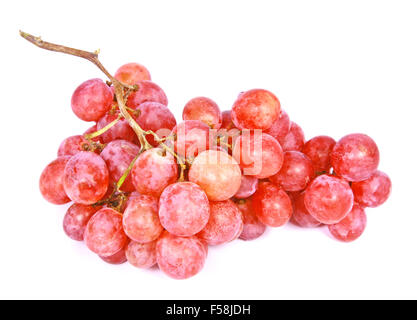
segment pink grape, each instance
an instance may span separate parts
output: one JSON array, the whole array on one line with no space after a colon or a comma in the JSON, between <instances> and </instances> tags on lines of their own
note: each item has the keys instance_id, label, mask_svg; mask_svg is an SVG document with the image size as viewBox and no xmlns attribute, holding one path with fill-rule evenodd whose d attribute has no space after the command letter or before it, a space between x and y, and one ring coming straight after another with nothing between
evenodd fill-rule
<instances>
[{"instance_id":1,"label":"pink grape","mask_svg":"<svg viewBox=\"0 0 417 320\"><path fill-rule=\"evenodd\" d=\"M330 162L330 155L336 142L334 139L328 136L318 136L311 139L305 143L303 147L302 152L310 158L313 164L314 169L316 173L326 172L328 173L331 167Z\"/></svg>"},{"instance_id":2,"label":"pink grape","mask_svg":"<svg viewBox=\"0 0 417 320\"><path fill-rule=\"evenodd\" d=\"M297 225L304 228L312 228L317 227L321 225L321 223L314 218L308 211L305 206L304 199L304 197L305 193L301 193L296 195L295 194L292 198L293 206L293 214L291 218L293 223L294 221L296 225Z\"/></svg>"},{"instance_id":3,"label":"pink grape","mask_svg":"<svg viewBox=\"0 0 417 320\"><path fill-rule=\"evenodd\" d=\"M334 224L339 222L348 214L352 207L354 197L348 182L338 177L327 175L323 175L316 177L305 191L304 200L305 205L309 213L318 221L325 224Z\"/></svg>"},{"instance_id":4,"label":"pink grape","mask_svg":"<svg viewBox=\"0 0 417 320\"><path fill-rule=\"evenodd\" d=\"M175 150L179 155L184 156L188 158L197 156L199 152L209 149L212 143L212 138L210 134L210 128L204 123L200 121L196 120L187 120L180 123L173 128L172 134L176 135L175 144Z\"/></svg>"},{"instance_id":5,"label":"pink grape","mask_svg":"<svg viewBox=\"0 0 417 320\"><path fill-rule=\"evenodd\" d=\"M126 256L129 263L137 268L141 268L145 269L150 268L156 264L156 241L145 243L139 243L132 240L127 247L126 252Z\"/></svg>"},{"instance_id":6,"label":"pink grape","mask_svg":"<svg viewBox=\"0 0 417 320\"><path fill-rule=\"evenodd\" d=\"M137 141L137 137L135 133L126 120L127 119L120 119L118 122L100 136L102 140L105 144L118 139L125 140L131 142ZM103 128L113 121L117 119L119 113L118 112L114 113L108 113L98 120L97 125L97 131Z\"/></svg>"},{"instance_id":7,"label":"pink grape","mask_svg":"<svg viewBox=\"0 0 417 320\"><path fill-rule=\"evenodd\" d=\"M275 175L270 177L269 180L277 185L279 185L286 191L300 191L306 188L309 182L313 179L314 175L313 165L311 160L307 156L300 152L296 151L285 151L284 154L284 160L283 165L280 171Z\"/></svg>"},{"instance_id":8,"label":"pink grape","mask_svg":"<svg viewBox=\"0 0 417 320\"><path fill-rule=\"evenodd\" d=\"M165 188L176 181L178 176L178 166L174 157L163 149L153 148L142 153L136 161L132 169L131 174L133 184L138 192L144 194L152 196L159 197Z\"/></svg>"},{"instance_id":9,"label":"pink grape","mask_svg":"<svg viewBox=\"0 0 417 320\"><path fill-rule=\"evenodd\" d=\"M245 92L239 95L232 108L231 116L234 124L240 129L260 129L265 130L271 127L279 116L281 111L280 103L277 97L272 93L266 90L260 89L254 89Z\"/></svg>"},{"instance_id":10,"label":"pink grape","mask_svg":"<svg viewBox=\"0 0 417 320\"><path fill-rule=\"evenodd\" d=\"M208 98L204 97L197 97L190 100L184 107L182 116L183 120L199 120L203 122L213 129L220 129L222 121L222 116L219 108L217 104L212 100Z\"/></svg>"},{"instance_id":11,"label":"pink grape","mask_svg":"<svg viewBox=\"0 0 417 320\"><path fill-rule=\"evenodd\" d=\"M279 140L283 150L286 151L302 151L305 141L304 133L301 127L297 124L291 121L291 125L289 133L283 138Z\"/></svg>"},{"instance_id":12,"label":"pink grape","mask_svg":"<svg viewBox=\"0 0 417 320\"><path fill-rule=\"evenodd\" d=\"M109 208L102 208L92 216L87 225L84 236L85 243L90 250L103 257L111 256L123 249L128 239L123 230L122 215L113 209Z\"/></svg>"},{"instance_id":13,"label":"pink grape","mask_svg":"<svg viewBox=\"0 0 417 320\"><path fill-rule=\"evenodd\" d=\"M151 76L149 72L143 65L136 63L128 63L126 64L121 66L116 72L114 76L115 78L125 84L129 85L133 85L138 83L142 80L151 80Z\"/></svg>"},{"instance_id":14,"label":"pink grape","mask_svg":"<svg viewBox=\"0 0 417 320\"><path fill-rule=\"evenodd\" d=\"M66 192L64 188L64 173L66 165L71 158L68 156L62 156L49 163L43 171L40 177L39 184L40 191L43 197L48 201L54 204L63 204L67 203L71 201Z\"/></svg>"},{"instance_id":15,"label":"pink grape","mask_svg":"<svg viewBox=\"0 0 417 320\"><path fill-rule=\"evenodd\" d=\"M264 224L271 227L277 227L282 226L290 220L293 210L291 200L285 191L270 182L265 181L259 183L258 189L252 197L253 202L252 202L255 213L258 219Z\"/></svg>"},{"instance_id":16,"label":"pink grape","mask_svg":"<svg viewBox=\"0 0 417 320\"><path fill-rule=\"evenodd\" d=\"M129 238L137 242L144 243L150 242L156 240L163 230L162 226L160 223L158 213L158 199L154 197L143 195L139 195L129 200L129 201L123 215L123 227L126 234Z\"/></svg>"},{"instance_id":17,"label":"pink grape","mask_svg":"<svg viewBox=\"0 0 417 320\"><path fill-rule=\"evenodd\" d=\"M64 174L64 188L66 193L70 199L77 203L86 204L86 205L95 203L105 195L108 188L109 180L109 173L105 161L98 155L92 152L82 151L71 157L65 167Z\"/></svg>"},{"instance_id":18,"label":"pink grape","mask_svg":"<svg viewBox=\"0 0 417 320\"><path fill-rule=\"evenodd\" d=\"M229 200L224 201L210 202L210 217L207 224L201 232L199 232L197 236L204 240L209 245L217 245L229 242L237 238L241 234L243 222L242 218L242 214L236 204Z\"/></svg>"},{"instance_id":19,"label":"pink grape","mask_svg":"<svg viewBox=\"0 0 417 320\"><path fill-rule=\"evenodd\" d=\"M184 279L189 278L197 274L203 267L206 259L207 251L207 244L203 243L200 239L195 236L189 237L179 237L166 232L158 239L156 246L156 255L159 268L166 274L172 278L177 279Z\"/></svg>"},{"instance_id":20,"label":"pink grape","mask_svg":"<svg viewBox=\"0 0 417 320\"><path fill-rule=\"evenodd\" d=\"M289 133L291 124L290 121L288 114L284 111L282 109L280 116L275 120L270 128L264 131L266 133L270 135L279 141L283 141L283 140L288 133Z\"/></svg>"},{"instance_id":21,"label":"pink grape","mask_svg":"<svg viewBox=\"0 0 417 320\"><path fill-rule=\"evenodd\" d=\"M255 193L258 187L258 179L252 176L248 176L242 175L240 187L239 189L234 196L234 198L240 199L244 199L249 197Z\"/></svg>"},{"instance_id":22,"label":"pink grape","mask_svg":"<svg viewBox=\"0 0 417 320\"><path fill-rule=\"evenodd\" d=\"M123 247L123 248L114 254L110 256L99 256L101 259L107 263L115 265L119 265L124 263L127 262L126 252L127 246Z\"/></svg>"},{"instance_id":23,"label":"pink grape","mask_svg":"<svg viewBox=\"0 0 417 320\"><path fill-rule=\"evenodd\" d=\"M364 231L366 227L367 222L367 218L364 210L359 204L354 204L351 210L344 219L337 223L328 226L330 233L337 239L344 242L350 242L355 240L361 236Z\"/></svg>"},{"instance_id":24,"label":"pink grape","mask_svg":"<svg viewBox=\"0 0 417 320\"><path fill-rule=\"evenodd\" d=\"M136 145L130 142L123 140L115 140L108 143L103 150L100 155L106 163L109 173L109 178L110 184L114 185L120 179L136 156L139 154L140 148ZM122 191L131 192L135 190L135 188L132 182L132 177L129 172L121 188Z\"/></svg>"},{"instance_id":25,"label":"pink grape","mask_svg":"<svg viewBox=\"0 0 417 320\"><path fill-rule=\"evenodd\" d=\"M132 92L128 98L127 102L127 106L131 108L135 108L145 102L157 102L162 104L166 106L168 105L168 100L166 95L162 89L158 85L153 82L146 80L142 80L137 83L138 85L138 91Z\"/></svg>"},{"instance_id":26,"label":"pink grape","mask_svg":"<svg viewBox=\"0 0 417 320\"><path fill-rule=\"evenodd\" d=\"M257 217L253 208L252 198L246 198L248 199L238 200L236 203L242 214L243 222L243 229L239 237L240 239L248 241L249 240L253 240L260 237L264 233L266 229L266 225L263 224Z\"/></svg>"},{"instance_id":27,"label":"pink grape","mask_svg":"<svg viewBox=\"0 0 417 320\"><path fill-rule=\"evenodd\" d=\"M364 180L368 178L377 170L379 162L379 151L375 142L368 136L364 134L351 134L344 137L336 143L331 154L331 163L336 174L346 179L346 180L355 182Z\"/></svg>"},{"instance_id":28,"label":"pink grape","mask_svg":"<svg viewBox=\"0 0 417 320\"><path fill-rule=\"evenodd\" d=\"M84 82L79 86L77 87L72 96L71 105L73 111L81 120L88 121L97 121L109 111L113 103L113 95L110 88L100 79L92 79Z\"/></svg>"},{"instance_id":29,"label":"pink grape","mask_svg":"<svg viewBox=\"0 0 417 320\"><path fill-rule=\"evenodd\" d=\"M239 163L244 175L252 175L259 179L267 178L278 173L282 166L284 157L282 149L278 142L274 138L267 134L258 132L252 133L244 132L242 136L238 137L233 149L233 157L238 160Z\"/></svg>"},{"instance_id":30,"label":"pink grape","mask_svg":"<svg viewBox=\"0 0 417 320\"><path fill-rule=\"evenodd\" d=\"M377 207L384 203L388 199L391 192L392 185L390 179L386 173L377 170L367 179L359 182L353 182L351 186L355 197L356 201L363 206L368 207Z\"/></svg>"},{"instance_id":31,"label":"pink grape","mask_svg":"<svg viewBox=\"0 0 417 320\"><path fill-rule=\"evenodd\" d=\"M231 198L239 189L241 182L241 171L239 165L236 160L226 153L221 151L211 150L206 150L208 151L201 152L194 160L189 171L188 176L189 180L200 186L204 191L210 201L222 201Z\"/></svg>"},{"instance_id":32,"label":"pink grape","mask_svg":"<svg viewBox=\"0 0 417 320\"><path fill-rule=\"evenodd\" d=\"M177 182L166 187L160 197L159 204L159 215L162 226L171 233L178 236L191 236L202 230L208 222L210 213L208 198L202 189L197 184L190 182Z\"/></svg>"},{"instance_id":33,"label":"pink grape","mask_svg":"<svg viewBox=\"0 0 417 320\"><path fill-rule=\"evenodd\" d=\"M146 131L151 130L157 134L159 138L163 138L169 135L174 127L176 126L176 120L174 116L170 110L164 105L157 102L145 102L138 106L137 109L140 113L136 120L139 125L142 129ZM158 146L158 143L152 135L147 135L147 139L149 143L155 147Z\"/></svg>"},{"instance_id":34,"label":"pink grape","mask_svg":"<svg viewBox=\"0 0 417 320\"><path fill-rule=\"evenodd\" d=\"M63 227L64 231L67 235L69 237L74 240L81 241L84 239L84 234L87 224L90 219L101 207L97 207L93 206L74 203L68 209L64 217L63 223Z\"/></svg>"},{"instance_id":35,"label":"pink grape","mask_svg":"<svg viewBox=\"0 0 417 320\"><path fill-rule=\"evenodd\" d=\"M63 156L71 156L76 154L81 151L87 151L88 149L89 144L87 140L81 135L75 135L67 138L60 144L58 151L58 157Z\"/></svg>"}]
</instances>

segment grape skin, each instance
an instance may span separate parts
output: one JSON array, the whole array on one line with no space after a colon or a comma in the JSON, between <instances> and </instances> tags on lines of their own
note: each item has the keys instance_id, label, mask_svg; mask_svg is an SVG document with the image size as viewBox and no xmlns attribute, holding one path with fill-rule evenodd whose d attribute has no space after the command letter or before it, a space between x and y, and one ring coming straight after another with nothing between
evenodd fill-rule
<instances>
[{"instance_id":1,"label":"grape skin","mask_svg":"<svg viewBox=\"0 0 417 320\"><path fill-rule=\"evenodd\" d=\"M118 68L114 76L114 77L121 82L128 85L133 85L137 84L142 80L151 80L151 76L149 72L143 65L136 63L127 63Z\"/></svg>"},{"instance_id":2,"label":"grape skin","mask_svg":"<svg viewBox=\"0 0 417 320\"><path fill-rule=\"evenodd\" d=\"M377 207L383 204L389 197L391 192L392 184L390 179L387 174L381 171L376 170L368 179L358 182L353 182L351 186L355 197L355 201L356 201L363 206L372 208Z\"/></svg>"},{"instance_id":3,"label":"grape skin","mask_svg":"<svg viewBox=\"0 0 417 320\"><path fill-rule=\"evenodd\" d=\"M132 240L127 247L126 252L127 261L135 267L145 269L153 267L156 263L156 241L145 243L139 243Z\"/></svg>"},{"instance_id":4,"label":"grape skin","mask_svg":"<svg viewBox=\"0 0 417 320\"><path fill-rule=\"evenodd\" d=\"M119 139L124 140L131 142L137 142L137 137L135 133L126 120L127 119L120 119L116 124L102 134L100 136L103 143L108 143L115 140ZM113 121L116 120L119 114L118 112L114 113L108 113L98 120L97 125L97 131L103 128Z\"/></svg>"},{"instance_id":5,"label":"grape skin","mask_svg":"<svg viewBox=\"0 0 417 320\"><path fill-rule=\"evenodd\" d=\"M275 120L270 128L266 130L264 130L264 132L270 135L279 141L283 141L283 140L290 130L291 124L288 114L284 111L282 109L280 116Z\"/></svg>"},{"instance_id":6,"label":"grape skin","mask_svg":"<svg viewBox=\"0 0 417 320\"><path fill-rule=\"evenodd\" d=\"M162 226L171 233L178 236L191 236L202 230L208 222L210 213L208 198L202 189L197 184L190 182L178 182L168 186L163 192L160 197L159 204L159 215Z\"/></svg>"},{"instance_id":7,"label":"grape skin","mask_svg":"<svg viewBox=\"0 0 417 320\"><path fill-rule=\"evenodd\" d=\"M98 155L92 152L82 151L71 157L65 167L64 174L64 188L66 193L70 199L77 203L86 204L86 205L95 203L105 195L108 188L109 180L109 173L105 161Z\"/></svg>"},{"instance_id":8,"label":"grape skin","mask_svg":"<svg viewBox=\"0 0 417 320\"><path fill-rule=\"evenodd\" d=\"M189 158L195 157L201 152L210 148L213 138L210 133L210 129L208 125L198 120L187 120L180 123L173 128L172 133L174 135L176 135L175 144L175 151L180 155Z\"/></svg>"},{"instance_id":9,"label":"grape skin","mask_svg":"<svg viewBox=\"0 0 417 320\"><path fill-rule=\"evenodd\" d=\"M93 215L101 208L92 206L74 203L68 209L64 217L63 222L63 228L68 237L74 240L79 241L83 241L84 237L84 233L88 222Z\"/></svg>"},{"instance_id":10,"label":"grape skin","mask_svg":"<svg viewBox=\"0 0 417 320\"><path fill-rule=\"evenodd\" d=\"M301 127L297 124L291 121L291 125L289 133L282 139L280 140L279 141L284 152L285 151L302 151L305 141L304 133Z\"/></svg>"},{"instance_id":11,"label":"grape skin","mask_svg":"<svg viewBox=\"0 0 417 320\"><path fill-rule=\"evenodd\" d=\"M64 188L64 173L66 165L71 157L67 156L62 156L49 163L43 171L40 177L39 184L39 188L42 195L45 199L51 203L59 205L67 203L71 201L66 192Z\"/></svg>"},{"instance_id":12,"label":"grape skin","mask_svg":"<svg viewBox=\"0 0 417 320\"><path fill-rule=\"evenodd\" d=\"M86 151L88 147L88 141L81 135L75 135L69 137L62 141L62 142L59 147L58 152L58 157L63 156L71 156L76 154L81 151Z\"/></svg>"},{"instance_id":13,"label":"grape skin","mask_svg":"<svg viewBox=\"0 0 417 320\"><path fill-rule=\"evenodd\" d=\"M234 198L241 199L245 199L249 197L255 193L258 187L258 179L255 177L242 175L241 180L240 188L239 189L234 196Z\"/></svg>"},{"instance_id":14,"label":"grape skin","mask_svg":"<svg viewBox=\"0 0 417 320\"><path fill-rule=\"evenodd\" d=\"M253 240L260 237L264 233L266 229L266 225L259 221L254 211L253 207L252 198L248 198L246 199L237 201L236 204L241 212L243 221L243 229L239 237L241 239L246 241Z\"/></svg>"},{"instance_id":15,"label":"grape skin","mask_svg":"<svg viewBox=\"0 0 417 320\"><path fill-rule=\"evenodd\" d=\"M321 225L322 224L318 221L310 214L305 206L304 199L305 193L300 193L295 195L294 193L292 197L290 195L290 198L292 198L293 208L293 213L291 218L294 223L299 226L305 228L312 228L317 227Z\"/></svg>"},{"instance_id":16,"label":"grape skin","mask_svg":"<svg viewBox=\"0 0 417 320\"><path fill-rule=\"evenodd\" d=\"M331 166L330 163L330 155L336 143L334 139L328 136L316 136L305 143L303 147L302 152L308 156L311 160L313 164L314 169L316 173L327 172L328 174Z\"/></svg>"},{"instance_id":17,"label":"grape skin","mask_svg":"<svg viewBox=\"0 0 417 320\"><path fill-rule=\"evenodd\" d=\"M138 85L138 91L132 92L128 98L127 102L127 106L134 109L140 105L145 102L157 102L163 105L168 106L168 100L166 95L162 89L158 85L151 81L146 80L142 80L137 83Z\"/></svg>"},{"instance_id":18,"label":"grape skin","mask_svg":"<svg viewBox=\"0 0 417 320\"><path fill-rule=\"evenodd\" d=\"M354 204L351 210L346 217L339 222L328 226L330 233L337 239L344 242L350 242L355 240L361 236L364 231L366 227L367 222L367 218L364 210L359 204Z\"/></svg>"},{"instance_id":19,"label":"grape skin","mask_svg":"<svg viewBox=\"0 0 417 320\"><path fill-rule=\"evenodd\" d=\"M209 98L205 97L197 97L190 100L184 107L182 116L183 120L199 120L207 124L210 128L215 129L220 129L222 122L222 116L220 110L218 106L214 101Z\"/></svg>"},{"instance_id":20,"label":"grape skin","mask_svg":"<svg viewBox=\"0 0 417 320\"><path fill-rule=\"evenodd\" d=\"M109 264L118 265L122 264L126 262L127 262L126 252L127 246L123 247L123 248L114 254L110 256L99 256L102 260Z\"/></svg>"}]
</instances>

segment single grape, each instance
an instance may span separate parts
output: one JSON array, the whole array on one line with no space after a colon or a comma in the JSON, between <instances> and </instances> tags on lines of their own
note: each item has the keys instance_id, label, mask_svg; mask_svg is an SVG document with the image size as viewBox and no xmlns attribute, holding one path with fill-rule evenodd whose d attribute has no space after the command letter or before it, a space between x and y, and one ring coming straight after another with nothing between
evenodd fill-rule
<instances>
[{"instance_id":1,"label":"single grape","mask_svg":"<svg viewBox=\"0 0 417 320\"><path fill-rule=\"evenodd\" d=\"M233 149L233 156L239 163L244 175L252 175L259 179L267 178L277 173L282 167L284 157L282 149L278 142L274 138L267 134L258 132L250 132L244 131L237 139Z\"/></svg>"},{"instance_id":2,"label":"single grape","mask_svg":"<svg viewBox=\"0 0 417 320\"><path fill-rule=\"evenodd\" d=\"M198 185L191 182L179 182L170 185L164 190L160 197L159 204L159 215L162 226L169 232L178 236L190 236L196 234L204 228L208 221L210 213L208 198L202 189Z\"/></svg>"},{"instance_id":3,"label":"single grape","mask_svg":"<svg viewBox=\"0 0 417 320\"><path fill-rule=\"evenodd\" d=\"M81 120L88 121L97 121L109 111L113 103L113 95L110 88L100 79L92 79L84 82L76 88L72 96L71 105L73 111Z\"/></svg>"},{"instance_id":4,"label":"single grape","mask_svg":"<svg viewBox=\"0 0 417 320\"><path fill-rule=\"evenodd\" d=\"M277 227L282 226L289 221L293 210L291 200L285 191L268 181L259 182L258 189L253 196L252 199L253 208L258 219L264 224L271 227Z\"/></svg>"},{"instance_id":5,"label":"single grape","mask_svg":"<svg viewBox=\"0 0 417 320\"><path fill-rule=\"evenodd\" d=\"M220 129L222 121L222 116L219 108L217 104L212 100L208 98L204 97L197 97L190 100L184 107L182 116L183 120L199 120L203 122L213 129Z\"/></svg>"},{"instance_id":6,"label":"single grape","mask_svg":"<svg viewBox=\"0 0 417 320\"><path fill-rule=\"evenodd\" d=\"M81 241L84 239L84 234L87 224L90 219L101 207L74 203L68 209L64 217L63 222L63 227L64 231L67 235L69 237L74 240Z\"/></svg>"},{"instance_id":7,"label":"single grape","mask_svg":"<svg viewBox=\"0 0 417 320\"><path fill-rule=\"evenodd\" d=\"M58 157L63 156L71 156L76 154L81 151L87 151L88 149L89 144L87 140L81 135L75 135L67 138L60 144L58 151Z\"/></svg>"},{"instance_id":8,"label":"single grape","mask_svg":"<svg viewBox=\"0 0 417 320\"><path fill-rule=\"evenodd\" d=\"M379 151L375 142L368 136L364 134L351 134L344 137L336 143L331 154L331 163L336 174L346 179L346 180L355 182L364 180L368 178L377 170L379 162Z\"/></svg>"},{"instance_id":9,"label":"single grape","mask_svg":"<svg viewBox=\"0 0 417 320\"><path fill-rule=\"evenodd\" d=\"M134 159L140 152L140 148L136 145L130 142L123 140L115 140L108 143L99 156L105 161L109 172L109 180L111 185L114 185L123 175L131 163ZM131 192L135 190L135 188L132 182L132 177L130 172L126 178L122 186L121 185L121 190L127 192Z\"/></svg>"},{"instance_id":10,"label":"single grape","mask_svg":"<svg viewBox=\"0 0 417 320\"><path fill-rule=\"evenodd\" d=\"M290 130L291 123L288 114L284 111L282 109L280 116L275 120L270 128L264 131L266 133L270 135L279 141L282 141L289 132Z\"/></svg>"},{"instance_id":11,"label":"single grape","mask_svg":"<svg viewBox=\"0 0 417 320\"><path fill-rule=\"evenodd\" d=\"M134 186L139 193L157 197L159 197L165 188L176 181L178 176L178 166L175 158L170 153L158 148L154 148L144 152L139 156L134 165L131 172L132 180Z\"/></svg>"},{"instance_id":12,"label":"single grape","mask_svg":"<svg viewBox=\"0 0 417 320\"><path fill-rule=\"evenodd\" d=\"M324 224L334 224L339 222L348 214L352 207L354 197L348 182L343 179L334 176L326 175L320 175L314 179L305 191L304 200L305 205L308 211L315 219Z\"/></svg>"},{"instance_id":13,"label":"single grape","mask_svg":"<svg viewBox=\"0 0 417 320\"><path fill-rule=\"evenodd\" d=\"M312 162L307 156L300 152L296 151L285 151L284 154L284 160L283 165L280 171L275 175L270 177L269 180L277 185L279 185L286 191L300 191L306 188L308 184L314 177L314 171Z\"/></svg>"},{"instance_id":14,"label":"single grape","mask_svg":"<svg viewBox=\"0 0 417 320\"><path fill-rule=\"evenodd\" d=\"M330 163L330 155L336 142L334 139L328 136L316 136L305 143L303 147L302 152L310 158L313 164L314 170L317 173L329 172L331 166Z\"/></svg>"},{"instance_id":15,"label":"single grape","mask_svg":"<svg viewBox=\"0 0 417 320\"><path fill-rule=\"evenodd\" d=\"M290 130L288 134L283 138L280 139L279 142L281 145L283 150L286 151L302 151L305 141L304 133L300 126L297 124L293 122L291 122Z\"/></svg>"},{"instance_id":16,"label":"single grape","mask_svg":"<svg viewBox=\"0 0 417 320\"><path fill-rule=\"evenodd\" d=\"M105 195L108 188L109 180L109 173L105 161L98 155L92 152L82 151L71 157L65 167L64 174L64 188L66 193L70 199L77 203L86 204L86 205L95 203Z\"/></svg>"},{"instance_id":17,"label":"single grape","mask_svg":"<svg viewBox=\"0 0 417 320\"><path fill-rule=\"evenodd\" d=\"M151 80L151 76L149 72L143 65L136 63L128 63L126 64L121 66L116 72L114 76L116 79L125 84L130 85L134 85L139 83L140 81L145 80Z\"/></svg>"},{"instance_id":18,"label":"single grape","mask_svg":"<svg viewBox=\"0 0 417 320\"><path fill-rule=\"evenodd\" d=\"M159 268L167 275L175 279L185 279L194 276L203 268L207 254L207 244L203 243L200 239L195 236L189 237L179 237L166 232L158 239L156 246L156 255Z\"/></svg>"},{"instance_id":19,"label":"single grape","mask_svg":"<svg viewBox=\"0 0 417 320\"><path fill-rule=\"evenodd\" d=\"M128 239L123 230L122 218L122 214L110 208L102 208L92 216L87 225L84 236L85 243L89 249L100 256L105 257L111 256L123 249Z\"/></svg>"},{"instance_id":20,"label":"single grape","mask_svg":"<svg viewBox=\"0 0 417 320\"><path fill-rule=\"evenodd\" d=\"M330 233L337 239L344 242L350 242L355 240L361 236L364 231L366 227L367 222L367 218L364 210L359 204L354 204L351 211L347 215L346 217L339 222L328 226Z\"/></svg>"},{"instance_id":21,"label":"single grape","mask_svg":"<svg viewBox=\"0 0 417 320\"><path fill-rule=\"evenodd\" d=\"M240 210L242 214L243 222L243 229L239 237L240 239L245 240L253 240L260 237L265 231L266 227L257 217L253 208L252 198L245 199L237 200L236 204Z\"/></svg>"},{"instance_id":22,"label":"single grape","mask_svg":"<svg viewBox=\"0 0 417 320\"><path fill-rule=\"evenodd\" d=\"M201 152L194 160L189 171L188 176L190 181L195 183L203 189L210 201L222 201L231 198L239 189L241 182L241 171L239 165L233 157L222 151L208 150L207 151Z\"/></svg>"},{"instance_id":23,"label":"single grape","mask_svg":"<svg viewBox=\"0 0 417 320\"><path fill-rule=\"evenodd\" d=\"M127 120L122 118L114 125L109 129L100 135L101 139L104 143L108 143L114 140L118 139L125 140L131 142L137 142L137 137L135 133L128 123ZM113 121L116 120L119 114L118 112L114 113L108 113L103 116L97 123L97 131L103 128Z\"/></svg>"},{"instance_id":24,"label":"single grape","mask_svg":"<svg viewBox=\"0 0 417 320\"><path fill-rule=\"evenodd\" d=\"M237 238L241 234L243 222L242 218L242 214L236 204L229 200L224 201L210 202L210 217L207 224L197 236L204 240L209 245L217 245L229 242Z\"/></svg>"},{"instance_id":25,"label":"single grape","mask_svg":"<svg viewBox=\"0 0 417 320\"><path fill-rule=\"evenodd\" d=\"M179 155L184 156L188 158L197 156L201 152L209 149L212 143L213 138L210 133L210 128L204 123L200 121L196 120L187 120L180 123L173 128L172 134L176 135L175 142L175 150Z\"/></svg>"},{"instance_id":26,"label":"single grape","mask_svg":"<svg viewBox=\"0 0 417 320\"><path fill-rule=\"evenodd\" d=\"M244 199L249 197L255 193L258 187L258 179L255 177L242 175L241 180L240 188L239 189L234 196L234 198L240 199Z\"/></svg>"},{"instance_id":27,"label":"single grape","mask_svg":"<svg viewBox=\"0 0 417 320\"><path fill-rule=\"evenodd\" d=\"M156 241L145 243L140 243L133 241L131 241L128 246L126 250L126 256L129 263L138 268L143 268L145 269L150 268L156 264Z\"/></svg>"},{"instance_id":28,"label":"single grape","mask_svg":"<svg viewBox=\"0 0 417 320\"><path fill-rule=\"evenodd\" d=\"M145 102L138 106L137 109L140 113L136 118L137 122L142 129L146 131L150 130L156 133L160 139L168 136L176 125L176 120L174 116L170 110L164 105L157 102ZM158 146L158 143L152 135L147 135L147 139L149 143L155 147Z\"/></svg>"},{"instance_id":29,"label":"single grape","mask_svg":"<svg viewBox=\"0 0 417 320\"><path fill-rule=\"evenodd\" d=\"M280 103L277 97L272 93L266 90L260 89L254 89L245 92L239 95L232 108L231 116L234 124L240 129L260 129L265 130L271 127L279 116L281 111Z\"/></svg>"},{"instance_id":30,"label":"single grape","mask_svg":"<svg viewBox=\"0 0 417 320\"><path fill-rule=\"evenodd\" d=\"M293 205L293 214L291 218L294 223L299 226L305 228L312 228L317 227L321 225L321 223L314 218L308 211L305 206L304 199L305 193L303 192L304 193L299 193L295 195L291 196Z\"/></svg>"},{"instance_id":31,"label":"single grape","mask_svg":"<svg viewBox=\"0 0 417 320\"><path fill-rule=\"evenodd\" d=\"M140 195L130 199L123 215L123 227L126 234L129 238L137 242L144 243L150 242L156 240L163 230L162 226L160 223L158 213L158 199L154 197L144 195Z\"/></svg>"},{"instance_id":32,"label":"single grape","mask_svg":"<svg viewBox=\"0 0 417 320\"><path fill-rule=\"evenodd\" d=\"M137 83L138 85L138 91L132 92L128 98L127 102L127 106L131 108L135 108L145 102L157 102L162 104L166 106L168 105L168 100L166 95L162 89L156 84L150 81L146 80L142 80Z\"/></svg>"},{"instance_id":33,"label":"single grape","mask_svg":"<svg viewBox=\"0 0 417 320\"><path fill-rule=\"evenodd\" d=\"M391 192L392 185L390 179L386 173L377 170L367 179L359 182L353 182L351 186L355 197L356 201L363 206L368 207L377 207L383 204L388 198Z\"/></svg>"},{"instance_id":34,"label":"single grape","mask_svg":"<svg viewBox=\"0 0 417 320\"><path fill-rule=\"evenodd\" d=\"M126 244L123 248L116 253L110 256L99 256L101 259L107 263L115 265L119 265L124 263L127 262L126 252L127 248L127 246Z\"/></svg>"},{"instance_id":35,"label":"single grape","mask_svg":"<svg viewBox=\"0 0 417 320\"><path fill-rule=\"evenodd\" d=\"M40 191L43 197L48 201L54 204L63 204L67 203L71 201L66 192L64 188L64 173L66 165L71 157L67 156L62 156L49 163L43 171L40 177L39 184Z\"/></svg>"}]
</instances>

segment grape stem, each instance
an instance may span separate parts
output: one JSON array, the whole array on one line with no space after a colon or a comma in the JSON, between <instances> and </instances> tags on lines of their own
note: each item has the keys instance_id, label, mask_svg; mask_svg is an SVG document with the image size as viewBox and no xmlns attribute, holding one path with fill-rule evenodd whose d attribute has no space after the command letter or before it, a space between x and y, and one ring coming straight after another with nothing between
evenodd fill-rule
<instances>
[{"instance_id":1,"label":"grape stem","mask_svg":"<svg viewBox=\"0 0 417 320\"><path fill-rule=\"evenodd\" d=\"M121 120L122 116L122 115L118 114L120 115L114 120L101 129L96 131L92 133L86 134L83 136L88 140L90 140L101 135L107 131L115 125Z\"/></svg>"}]
</instances>

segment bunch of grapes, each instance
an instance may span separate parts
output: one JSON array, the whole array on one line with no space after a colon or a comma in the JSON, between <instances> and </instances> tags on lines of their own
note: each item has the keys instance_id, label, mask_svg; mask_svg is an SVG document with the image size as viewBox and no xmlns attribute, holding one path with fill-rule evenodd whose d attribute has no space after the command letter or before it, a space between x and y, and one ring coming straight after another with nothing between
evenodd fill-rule
<instances>
[{"instance_id":1,"label":"bunch of grapes","mask_svg":"<svg viewBox=\"0 0 417 320\"><path fill-rule=\"evenodd\" d=\"M333 237L344 242L355 241L363 232L366 225L365 207L378 207L388 199L391 189L391 181L385 173L378 171L379 151L374 141L366 134L350 134L337 141L328 136L317 136L306 142L302 128L290 120L276 96L268 90L254 89L240 93L230 110L221 112L215 101L205 97L192 98L184 107L182 121L178 123L168 107L168 100L163 90L153 82L147 69L140 64L130 63L119 68L113 77L124 86L118 96L114 81L106 83L99 79L86 80L74 91L71 102L73 113L82 120L95 123L85 133L67 138L59 146L56 159L46 166L40 178L40 190L46 200L57 205L73 202L67 211L63 223L64 232L72 239L84 242L89 249L107 263L120 264L127 261L137 268L149 268L156 265L171 278L185 279L198 273L204 266L209 246L216 246L240 239L248 241L260 237L268 227L274 228L281 227L290 222L305 228L314 228L326 225Z\"/></svg>"}]
</instances>

